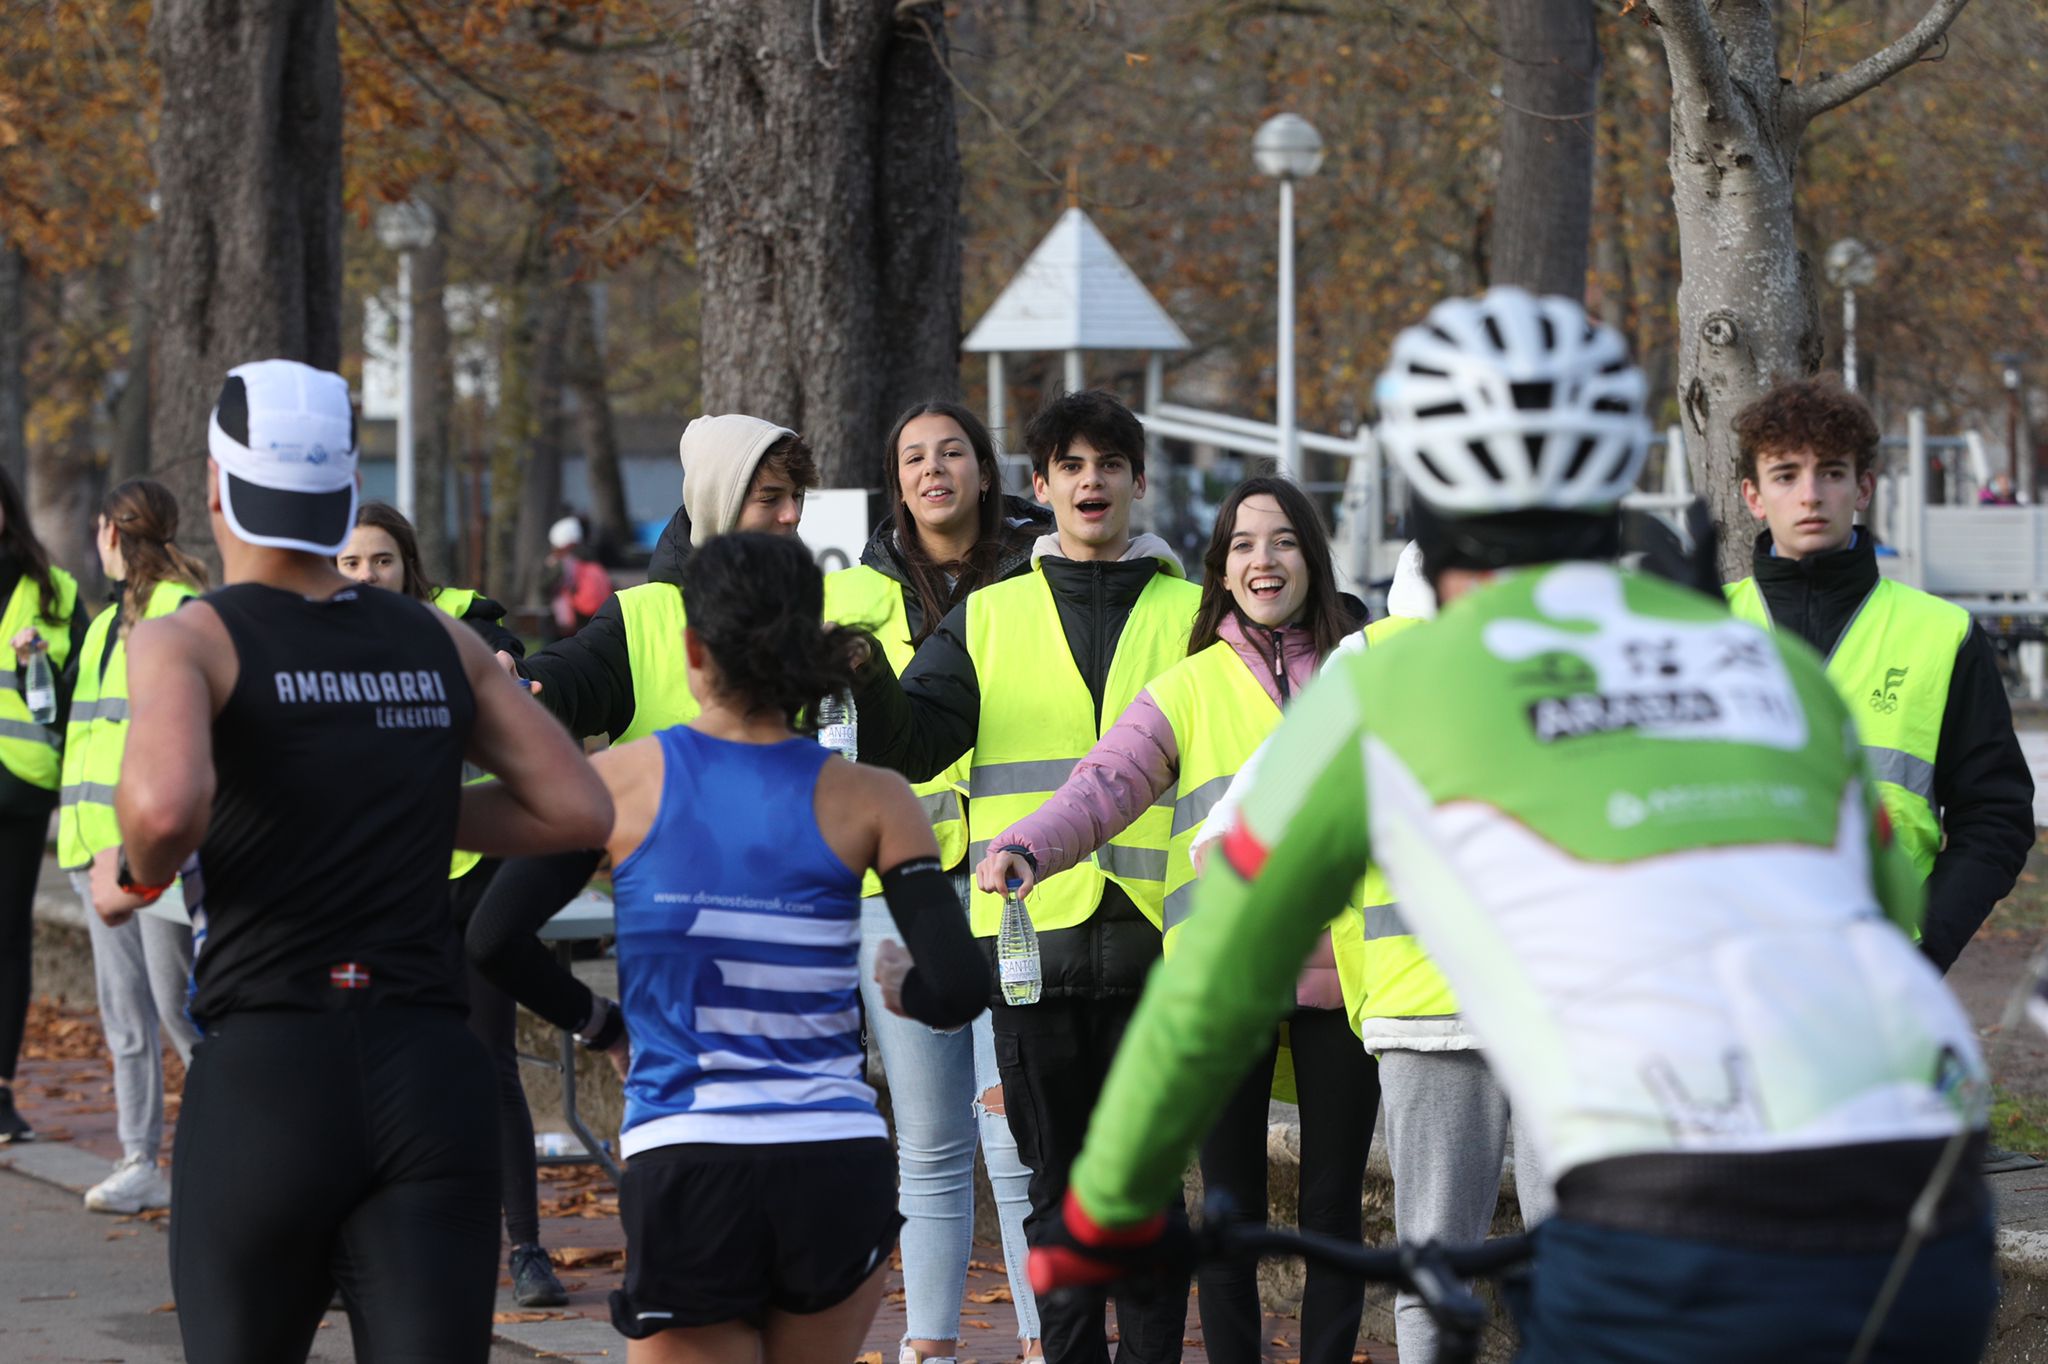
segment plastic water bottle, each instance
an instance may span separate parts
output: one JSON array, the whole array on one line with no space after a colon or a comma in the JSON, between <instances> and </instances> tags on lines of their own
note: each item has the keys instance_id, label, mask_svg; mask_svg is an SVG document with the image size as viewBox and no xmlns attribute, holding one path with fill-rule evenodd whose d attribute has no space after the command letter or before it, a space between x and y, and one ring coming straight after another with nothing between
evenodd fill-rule
<instances>
[{"instance_id":1,"label":"plastic water bottle","mask_svg":"<svg viewBox=\"0 0 2048 1364\"><path fill-rule=\"evenodd\" d=\"M839 753L849 761L858 761L858 727L856 707L850 694L838 693L825 695L819 702L816 713L818 742L823 746Z\"/></svg>"},{"instance_id":2,"label":"plastic water bottle","mask_svg":"<svg viewBox=\"0 0 2048 1364\"><path fill-rule=\"evenodd\" d=\"M47 642L38 637L32 645L28 661L24 693L25 702L35 723L46 726L54 725L58 711L56 686L48 655Z\"/></svg>"},{"instance_id":3,"label":"plastic water bottle","mask_svg":"<svg viewBox=\"0 0 2048 1364\"><path fill-rule=\"evenodd\" d=\"M1009 878L1003 901L997 947L998 974L1005 1002L1012 1006L1030 1005L1040 1001L1043 985L1041 959L1037 936L1028 912L1018 892L1022 884L1020 878Z\"/></svg>"}]
</instances>

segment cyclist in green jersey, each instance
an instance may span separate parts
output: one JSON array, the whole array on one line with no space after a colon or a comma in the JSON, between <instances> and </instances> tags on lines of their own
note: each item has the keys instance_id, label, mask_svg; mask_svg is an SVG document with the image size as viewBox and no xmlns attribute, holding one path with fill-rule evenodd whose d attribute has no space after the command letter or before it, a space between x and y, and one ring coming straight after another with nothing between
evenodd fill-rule
<instances>
[{"instance_id":1,"label":"cyclist in green jersey","mask_svg":"<svg viewBox=\"0 0 2048 1364\"><path fill-rule=\"evenodd\" d=\"M1701 594L1619 569L1618 502L1638 476L1647 440L1643 382L1618 335L1569 302L1503 289L1444 304L1400 337L1378 388L1381 439L1415 489L1416 534L1444 609L1434 623L1346 661L1298 699L1209 870L1177 952L1152 979L1103 1092L1062 1213L1032 1255L1036 1289L1100 1282L1169 1254L1167 1206L1189 1153L1286 1002L1285 984L1370 857L1378 861L1536 1140L1558 1211L1535 1231L1533 1269L1517 1308L1527 1363L1847 1360L1866 1326L1876 1331L1869 1359L1931 1364L1978 1359L1996 1298L1987 1194L1973 1157L1983 1140L1986 1077L1969 1021L1907 936L1922 903L1912 868L1894 846L1849 716L1811 652L1733 618Z\"/></svg>"}]
</instances>

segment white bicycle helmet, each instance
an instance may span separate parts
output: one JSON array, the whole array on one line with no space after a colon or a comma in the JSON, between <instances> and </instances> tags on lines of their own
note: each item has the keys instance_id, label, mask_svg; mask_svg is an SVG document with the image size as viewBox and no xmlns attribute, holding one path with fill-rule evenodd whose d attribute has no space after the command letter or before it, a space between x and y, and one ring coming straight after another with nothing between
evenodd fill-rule
<instances>
[{"instance_id":1,"label":"white bicycle helmet","mask_svg":"<svg viewBox=\"0 0 2048 1364\"><path fill-rule=\"evenodd\" d=\"M1577 303L1561 297L1536 297L1517 287L1495 287L1479 298L1447 300L1434 307L1424 323L1401 332L1374 390L1380 414L1377 436L1422 499L1441 513L1455 517L1538 509L1589 511L1613 507L1634 486L1647 452L1646 382L1617 330L1591 320Z\"/></svg>"}]
</instances>

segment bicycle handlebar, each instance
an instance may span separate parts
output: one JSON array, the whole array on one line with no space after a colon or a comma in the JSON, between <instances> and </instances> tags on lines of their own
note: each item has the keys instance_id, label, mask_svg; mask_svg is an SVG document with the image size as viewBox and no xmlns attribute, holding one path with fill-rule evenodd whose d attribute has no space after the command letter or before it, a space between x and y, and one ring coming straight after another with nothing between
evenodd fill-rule
<instances>
[{"instance_id":1,"label":"bicycle handlebar","mask_svg":"<svg viewBox=\"0 0 2048 1364\"><path fill-rule=\"evenodd\" d=\"M1489 1317L1488 1309L1462 1282L1468 1278L1498 1275L1530 1260L1534 1246L1526 1235L1498 1238L1472 1246L1450 1247L1434 1242L1378 1250L1332 1237L1210 1217L1198 1238L1199 1252L1204 1261L1231 1261L1296 1255L1365 1281L1391 1283L1413 1292L1439 1328L1439 1364L1466 1364L1476 1358L1479 1336Z\"/></svg>"}]
</instances>

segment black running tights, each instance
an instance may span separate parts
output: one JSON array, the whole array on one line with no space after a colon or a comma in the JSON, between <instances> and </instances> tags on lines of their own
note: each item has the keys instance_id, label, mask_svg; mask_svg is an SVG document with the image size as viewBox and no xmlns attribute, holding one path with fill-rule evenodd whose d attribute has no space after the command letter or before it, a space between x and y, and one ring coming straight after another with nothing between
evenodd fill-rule
<instances>
[{"instance_id":1,"label":"black running tights","mask_svg":"<svg viewBox=\"0 0 2048 1364\"><path fill-rule=\"evenodd\" d=\"M48 813L29 816L0 816L0 1081L12 1081L23 1039L31 987L32 961L32 909L49 827Z\"/></svg>"},{"instance_id":2,"label":"black running tights","mask_svg":"<svg viewBox=\"0 0 2048 1364\"><path fill-rule=\"evenodd\" d=\"M532 1117L520 1073L516 1036L516 1005L512 997L492 984L473 965L467 967L469 1027L490 1053L497 1086L501 1196L507 1235L513 1245L538 1242L537 1168ZM469 920L501 862L488 858L451 884L451 898L459 932L466 933Z\"/></svg>"},{"instance_id":3,"label":"black running tights","mask_svg":"<svg viewBox=\"0 0 2048 1364\"><path fill-rule=\"evenodd\" d=\"M193 1364L264 1364L306 1358L336 1284L349 1308L356 1358L366 1364L483 1364L489 1353L499 1242L494 1078L485 1051L455 1011L366 1005L323 1012L240 1012L212 1022L194 1054L175 1137L169 1245L173 1288L186 1355Z\"/></svg>"}]
</instances>

